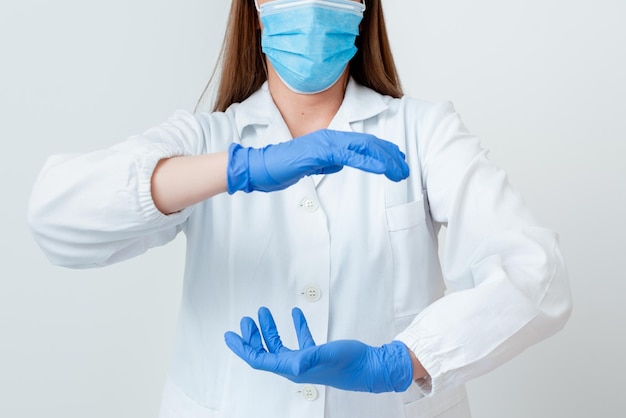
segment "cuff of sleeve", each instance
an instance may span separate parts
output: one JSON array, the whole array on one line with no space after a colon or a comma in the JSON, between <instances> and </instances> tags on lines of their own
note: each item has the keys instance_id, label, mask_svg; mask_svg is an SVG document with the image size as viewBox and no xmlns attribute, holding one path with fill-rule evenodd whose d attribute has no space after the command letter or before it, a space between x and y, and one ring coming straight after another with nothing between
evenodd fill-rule
<instances>
[{"instance_id":1,"label":"cuff of sleeve","mask_svg":"<svg viewBox=\"0 0 626 418\"><path fill-rule=\"evenodd\" d=\"M445 383L441 365L426 346L420 342L418 337L412 334L410 330L405 330L394 339L405 344L414 354L428 373L428 377L420 379L414 381L422 393L426 396L431 396L441 391Z\"/></svg>"},{"instance_id":2,"label":"cuff of sleeve","mask_svg":"<svg viewBox=\"0 0 626 418\"><path fill-rule=\"evenodd\" d=\"M189 207L181 211L167 215L163 214L156 206L153 200L151 188L152 176L156 166L160 160L173 157L185 155L179 151L169 147L162 147L149 153L143 155L141 160L138 165L138 211L150 222L165 224L173 223L178 219L187 217L193 208Z\"/></svg>"}]
</instances>

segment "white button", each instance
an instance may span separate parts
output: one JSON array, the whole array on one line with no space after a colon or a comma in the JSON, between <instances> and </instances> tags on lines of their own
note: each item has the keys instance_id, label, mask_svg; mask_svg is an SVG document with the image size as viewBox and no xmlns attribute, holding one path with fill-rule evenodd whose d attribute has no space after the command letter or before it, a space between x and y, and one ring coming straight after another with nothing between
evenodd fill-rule
<instances>
[{"instance_id":1,"label":"white button","mask_svg":"<svg viewBox=\"0 0 626 418\"><path fill-rule=\"evenodd\" d=\"M301 391L302 395L305 400L312 401L316 400L318 396L318 392L316 388L314 386L310 385L306 385L302 387Z\"/></svg>"},{"instance_id":2,"label":"white button","mask_svg":"<svg viewBox=\"0 0 626 418\"><path fill-rule=\"evenodd\" d=\"M310 212L315 212L318 208L319 206L317 202L313 199L309 197L305 197L301 202L300 205L305 211Z\"/></svg>"},{"instance_id":3,"label":"white button","mask_svg":"<svg viewBox=\"0 0 626 418\"><path fill-rule=\"evenodd\" d=\"M315 302L319 300L321 297L321 289L317 286L313 285L311 285L306 287L303 293L306 298L311 302Z\"/></svg>"}]
</instances>

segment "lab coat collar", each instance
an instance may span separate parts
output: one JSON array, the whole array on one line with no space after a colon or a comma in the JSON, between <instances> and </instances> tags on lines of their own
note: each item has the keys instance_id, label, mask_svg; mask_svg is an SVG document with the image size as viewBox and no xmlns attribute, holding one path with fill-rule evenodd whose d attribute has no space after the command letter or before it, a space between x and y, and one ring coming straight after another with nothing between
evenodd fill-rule
<instances>
[{"instance_id":1,"label":"lab coat collar","mask_svg":"<svg viewBox=\"0 0 626 418\"><path fill-rule=\"evenodd\" d=\"M280 113L273 100L269 91L268 82L263 83L262 87L237 106L235 113L235 122L240 139L244 129L249 126L256 125L270 125L276 118L280 118Z\"/></svg>"},{"instance_id":2,"label":"lab coat collar","mask_svg":"<svg viewBox=\"0 0 626 418\"><path fill-rule=\"evenodd\" d=\"M358 83L350 77L346 90L343 102L338 112L338 116L343 116L346 122L351 123L365 120L373 117L381 113L387 109L389 100L379 93Z\"/></svg>"},{"instance_id":3,"label":"lab coat collar","mask_svg":"<svg viewBox=\"0 0 626 418\"><path fill-rule=\"evenodd\" d=\"M364 120L375 116L388 109L388 101L380 94L357 83L354 79L350 78L346 90L343 102L334 119L329 127L335 129L350 130L350 123ZM240 104L236 112L235 121L240 138L246 126L257 125L269 126L277 122L285 124L272 98L266 81L261 88Z\"/></svg>"}]
</instances>

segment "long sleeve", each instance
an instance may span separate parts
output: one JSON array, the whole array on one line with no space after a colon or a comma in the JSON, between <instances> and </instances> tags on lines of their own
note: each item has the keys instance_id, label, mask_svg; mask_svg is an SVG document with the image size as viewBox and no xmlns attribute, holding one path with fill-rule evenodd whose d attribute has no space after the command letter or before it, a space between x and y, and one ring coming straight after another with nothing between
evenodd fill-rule
<instances>
[{"instance_id":1,"label":"long sleeve","mask_svg":"<svg viewBox=\"0 0 626 418\"><path fill-rule=\"evenodd\" d=\"M426 116L419 135L419 151L425 187L433 220L448 226L442 266L449 292L418 315L406 330L397 335L416 355L430 375L430 380L419 385L425 394L434 394L492 370L533 344L555 333L563 327L571 312L571 300L566 269L560 252L557 234L538 226L519 196L511 187L504 172L488 159L477 138L469 133L450 104L440 104Z\"/></svg>"},{"instance_id":2,"label":"long sleeve","mask_svg":"<svg viewBox=\"0 0 626 418\"><path fill-rule=\"evenodd\" d=\"M32 191L28 214L28 220L36 241L53 264L76 268L94 267L118 262L143 253L149 248L167 243L176 236L192 209L188 208L178 213L166 216L159 211L154 204L151 193L151 177L158 160L175 156L195 155L201 152L204 146L206 133L195 116L185 111L177 111L167 122L105 150L78 155L57 155L49 158L41 171Z\"/></svg>"}]
</instances>

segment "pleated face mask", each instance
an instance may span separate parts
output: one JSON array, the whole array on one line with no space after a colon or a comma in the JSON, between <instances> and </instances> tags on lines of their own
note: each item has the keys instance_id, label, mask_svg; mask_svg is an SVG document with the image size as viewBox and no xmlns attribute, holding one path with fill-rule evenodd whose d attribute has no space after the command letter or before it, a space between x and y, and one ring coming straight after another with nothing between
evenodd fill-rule
<instances>
[{"instance_id":1,"label":"pleated face mask","mask_svg":"<svg viewBox=\"0 0 626 418\"><path fill-rule=\"evenodd\" d=\"M304 94L315 94L328 89L338 81L351 58L356 54L355 38L359 33L359 27L365 8L364 4L348 0L275 0L264 3L259 7L255 0L264 27L262 35L262 50L266 55L282 81L294 92Z\"/></svg>"}]
</instances>

